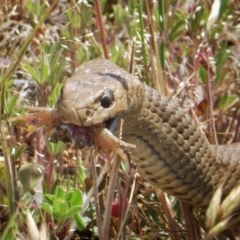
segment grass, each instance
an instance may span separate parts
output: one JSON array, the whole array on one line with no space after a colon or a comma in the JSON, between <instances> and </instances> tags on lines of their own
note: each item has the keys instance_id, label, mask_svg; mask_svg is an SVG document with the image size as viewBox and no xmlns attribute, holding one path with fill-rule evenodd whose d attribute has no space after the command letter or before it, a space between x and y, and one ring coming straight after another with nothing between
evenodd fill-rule
<instances>
[{"instance_id":1,"label":"grass","mask_svg":"<svg viewBox=\"0 0 240 240\"><path fill-rule=\"evenodd\" d=\"M239 216L233 212L238 208L239 188L232 192L224 202L220 203L221 188L217 191L207 211L190 207L146 183L137 173L136 166L125 161L116 161L109 175L105 158L82 152L68 144L48 142L48 128L42 128L29 137L27 133L31 130L28 122L10 123L9 118L26 113L24 91L20 91L17 98L14 82L17 78L24 78L27 74L37 82L36 95L32 105L40 107L55 107L64 80L70 76L76 67L87 60L102 57L108 58L118 65L128 70L165 95L178 101L201 125L210 143L224 144L239 141L239 55L239 15L240 7L237 1L225 0L212 3L205 1L116 1L113 5L112 1L61 1L18 1L19 7L13 7L17 2L8 0L5 6L0 6L4 20L0 18L0 39L8 39L7 45L0 45L0 119L1 147L3 159L0 170L0 229L1 239L69 239L74 239L71 229L77 229L74 234L89 239L207 239L226 237L236 239ZM32 29L30 36L24 36L24 24ZM7 28L3 28L5 22L14 22ZM18 74L21 69L24 73L23 77ZM116 212L111 213L111 204ZM12 31L16 25L18 31ZM13 32L13 39L9 32Z\"/></svg>"}]
</instances>

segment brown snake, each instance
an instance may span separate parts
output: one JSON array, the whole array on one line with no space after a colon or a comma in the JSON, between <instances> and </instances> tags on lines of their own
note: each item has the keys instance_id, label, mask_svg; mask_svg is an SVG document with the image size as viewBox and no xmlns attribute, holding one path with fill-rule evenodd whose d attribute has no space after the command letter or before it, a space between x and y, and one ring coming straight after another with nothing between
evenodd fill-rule
<instances>
[{"instance_id":1,"label":"brown snake","mask_svg":"<svg viewBox=\"0 0 240 240\"><path fill-rule=\"evenodd\" d=\"M170 100L153 89L140 82L137 78L107 60L99 59L82 64L75 72L72 77L65 82L57 109L64 124L72 124L85 127L105 123L108 129L118 136L119 122L120 118L124 119L122 132L124 141L134 144L138 147L130 152L136 157L135 161L142 176L155 186L172 195L191 204L202 207L208 206L211 198L219 185L223 184L223 199L237 185L240 177L240 144L234 144L217 146L209 144L206 138L193 119L182 110L175 102Z\"/></svg>"}]
</instances>

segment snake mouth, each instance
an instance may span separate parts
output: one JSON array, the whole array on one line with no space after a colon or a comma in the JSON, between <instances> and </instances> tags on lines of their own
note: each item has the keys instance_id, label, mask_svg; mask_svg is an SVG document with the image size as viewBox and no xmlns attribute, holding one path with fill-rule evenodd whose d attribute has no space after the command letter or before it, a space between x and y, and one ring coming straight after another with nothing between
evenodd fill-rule
<instances>
[{"instance_id":1,"label":"snake mouth","mask_svg":"<svg viewBox=\"0 0 240 240\"><path fill-rule=\"evenodd\" d=\"M121 117L122 116L117 116L113 118L111 118L109 119L104 122L105 127L112 133L116 130L119 124Z\"/></svg>"},{"instance_id":2,"label":"snake mouth","mask_svg":"<svg viewBox=\"0 0 240 240\"><path fill-rule=\"evenodd\" d=\"M66 143L72 142L77 148L81 149L86 148L90 148L94 146L94 139L93 132L97 129L101 128L105 128L109 131L113 133L117 126L119 122L120 118L119 117L116 117L109 119L104 122L100 124L89 126L88 127L84 126L80 126L73 124L66 124L62 123L57 126L52 134L50 138L50 141L56 143L59 141Z\"/></svg>"}]
</instances>

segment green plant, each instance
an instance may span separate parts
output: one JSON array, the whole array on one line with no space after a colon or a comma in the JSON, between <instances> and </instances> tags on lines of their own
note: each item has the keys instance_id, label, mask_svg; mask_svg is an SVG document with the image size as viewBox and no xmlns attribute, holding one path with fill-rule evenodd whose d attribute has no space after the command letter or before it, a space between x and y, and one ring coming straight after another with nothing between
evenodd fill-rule
<instances>
[{"instance_id":1,"label":"green plant","mask_svg":"<svg viewBox=\"0 0 240 240\"><path fill-rule=\"evenodd\" d=\"M85 224L80 214L80 212L82 209L83 200L82 195L79 189L73 189L66 193L65 192L61 187L57 187L54 194L46 194L45 197L46 201L42 203L42 208L52 216L53 216L53 218L56 222L57 226L57 230L55 231L58 231L62 226L63 221L68 220L68 219L73 217L76 223L78 229L80 230L84 229Z\"/></svg>"}]
</instances>

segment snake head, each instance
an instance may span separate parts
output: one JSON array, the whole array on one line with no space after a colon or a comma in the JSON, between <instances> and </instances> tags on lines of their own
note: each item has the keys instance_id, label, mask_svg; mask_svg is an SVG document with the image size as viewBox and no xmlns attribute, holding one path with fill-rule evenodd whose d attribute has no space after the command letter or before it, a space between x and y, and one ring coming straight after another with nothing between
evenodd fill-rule
<instances>
[{"instance_id":1,"label":"snake head","mask_svg":"<svg viewBox=\"0 0 240 240\"><path fill-rule=\"evenodd\" d=\"M110 128L115 121L129 112L137 111L142 103L144 92L144 86L139 80L124 70L118 67L107 60L102 59L98 59L83 64L78 68L76 70L72 77L67 80L64 85L62 91L61 96L58 102L58 111L61 119L64 124L73 124L86 127L104 123Z\"/></svg>"},{"instance_id":2,"label":"snake head","mask_svg":"<svg viewBox=\"0 0 240 240\"><path fill-rule=\"evenodd\" d=\"M113 149L114 144L109 144L109 139L116 142L112 133L116 130L120 119L130 112L139 111L143 102L145 89L143 84L136 78L124 70L118 67L107 60L102 59L98 59L82 64L75 72L72 77L65 82L58 103L58 113L62 123L58 127L52 136L52 140L56 142L59 140L66 142L72 142L79 148L83 148L87 146L96 145L100 145L105 142L106 144L101 148L106 148L106 145L112 145L108 148Z\"/></svg>"}]
</instances>

